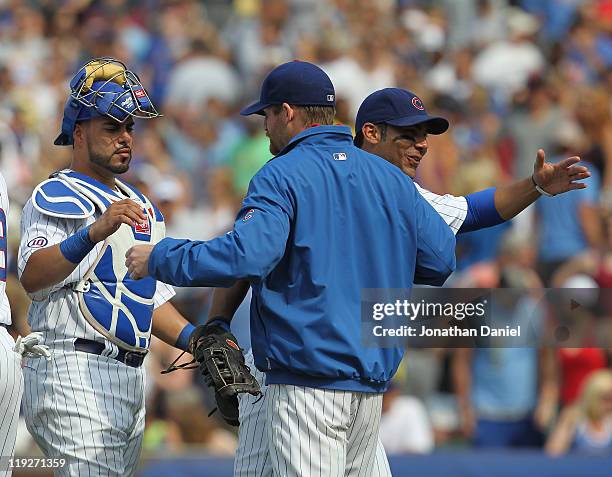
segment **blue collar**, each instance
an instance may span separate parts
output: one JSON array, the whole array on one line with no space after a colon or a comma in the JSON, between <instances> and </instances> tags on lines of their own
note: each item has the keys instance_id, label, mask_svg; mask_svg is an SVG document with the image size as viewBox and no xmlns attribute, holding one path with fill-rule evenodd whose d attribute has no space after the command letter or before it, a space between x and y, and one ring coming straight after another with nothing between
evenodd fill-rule
<instances>
[{"instance_id":1,"label":"blue collar","mask_svg":"<svg viewBox=\"0 0 612 477\"><path fill-rule=\"evenodd\" d=\"M281 156L287 153L292 149L300 142L312 136L324 134L331 134L345 136L343 139L349 140L352 144L353 140L352 131L348 126L336 125L325 125L323 126L314 126L305 130L293 137L290 141L275 157Z\"/></svg>"}]
</instances>

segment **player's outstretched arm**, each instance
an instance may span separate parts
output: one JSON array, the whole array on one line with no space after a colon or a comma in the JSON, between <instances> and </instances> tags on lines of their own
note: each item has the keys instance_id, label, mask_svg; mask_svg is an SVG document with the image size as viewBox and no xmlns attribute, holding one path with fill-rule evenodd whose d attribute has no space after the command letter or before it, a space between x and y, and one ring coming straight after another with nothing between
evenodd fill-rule
<instances>
[{"instance_id":1,"label":"player's outstretched arm","mask_svg":"<svg viewBox=\"0 0 612 477\"><path fill-rule=\"evenodd\" d=\"M174 239L167 237L154 246L136 245L126 252L126 265L132 278L139 279L149 275L158 280L174 286L200 286L229 287L239 280L245 279L252 280L265 277L283 257L290 228L290 218L292 214L292 207L285 195L284 187L278 183L278 179L263 168L251 181L248 194L232 230L224 235L205 242Z\"/></svg>"},{"instance_id":2,"label":"player's outstretched arm","mask_svg":"<svg viewBox=\"0 0 612 477\"><path fill-rule=\"evenodd\" d=\"M127 199L113 203L92 225L83 228L59 243L36 251L29 258L20 279L24 288L29 294L49 287L62 281L69 275L98 242L104 240L113 233L124 223L132 227L147 220L141 207L132 201Z\"/></svg>"},{"instance_id":3,"label":"player's outstretched arm","mask_svg":"<svg viewBox=\"0 0 612 477\"><path fill-rule=\"evenodd\" d=\"M587 167L577 164L581 160L576 155L554 164L545 162L545 153L543 149L538 149L532 177L528 178L503 186L497 187L495 194L495 206L500 216L505 220L511 219L539 198L542 194L555 195L567 192L571 190L586 188L586 184L577 181L588 178L590 174Z\"/></svg>"}]
</instances>

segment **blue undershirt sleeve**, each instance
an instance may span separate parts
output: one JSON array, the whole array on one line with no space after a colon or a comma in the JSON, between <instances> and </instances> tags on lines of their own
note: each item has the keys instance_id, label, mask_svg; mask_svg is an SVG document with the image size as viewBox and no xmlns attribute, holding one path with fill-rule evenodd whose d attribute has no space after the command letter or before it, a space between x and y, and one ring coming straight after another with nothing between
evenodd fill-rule
<instances>
[{"instance_id":1,"label":"blue undershirt sleeve","mask_svg":"<svg viewBox=\"0 0 612 477\"><path fill-rule=\"evenodd\" d=\"M496 188L492 187L487 189L470 194L465 196L468 206L466 218L458 232L459 233L469 232L483 228L495 226L505 221L499 214L495 206L494 199Z\"/></svg>"}]
</instances>

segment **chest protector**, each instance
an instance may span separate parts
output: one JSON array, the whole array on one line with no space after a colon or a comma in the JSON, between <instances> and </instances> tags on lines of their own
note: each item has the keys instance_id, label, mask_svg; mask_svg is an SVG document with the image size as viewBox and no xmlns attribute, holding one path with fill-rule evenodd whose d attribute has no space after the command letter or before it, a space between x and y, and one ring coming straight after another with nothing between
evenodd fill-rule
<instances>
[{"instance_id":1,"label":"chest protector","mask_svg":"<svg viewBox=\"0 0 612 477\"><path fill-rule=\"evenodd\" d=\"M101 251L82 279L74 287L78 294L80 310L87 321L99 332L122 349L144 352L148 349L150 340L153 308L153 299L156 289L156 280L150 277L134 280L130 278L125 263L125 254L130 247L137 244L155 244L165 236L165 227L162 215L147 198L134 188L116 179L116 186L123 195L87 176L65 169L55 177L40 184L35 190L32 197L35 208L48 215L66 218L85 218L92 215L96 209L102 214L114 202L128 198L142 206L147 216L147 223L133 227L124 224L104 241Z\"/></svg>"}]
</instances>

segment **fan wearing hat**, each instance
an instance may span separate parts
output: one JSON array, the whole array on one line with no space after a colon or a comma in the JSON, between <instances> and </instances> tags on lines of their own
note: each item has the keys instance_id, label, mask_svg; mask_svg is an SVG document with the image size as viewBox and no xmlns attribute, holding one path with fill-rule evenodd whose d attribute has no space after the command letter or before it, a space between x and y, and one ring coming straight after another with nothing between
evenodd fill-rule
<instances>
[{"instance_id":1,"label":"fan wearing hat","mask_svg":"<svg viewBox=\"0 0 612 477\"><path fill-rule=\"evenodd\" d=\"M93 475L130 476L135 473L144 432L144 370L142 366L153 334L169 344L184 350L193 328L168 301L174 294L173 288L151 278L137 282L129 278L123 257L130 246L137 243L155 243L165 236L164 219L160 212L141 192L117 178L128 170L132 156L134 120L159 117L138 77L122 63L112 58L89 60L71 80L60 134L54 144L73 147L70 167L54 174L35 188L23 211L18 266L21 283L33 301L27 321L53 356L50 360L35 360L26 353L23 369L26 398L23 405L27 427L47 458L65 462L56 475L69 476Z\"/></svg>"},{"instance_id":2,"label":"fan wearing hat","mask_svg":"<svg viewBox=\"0 0 612 477\"><path fill-rule=\"evenodd\" d=\"M588 168L577 164L581 158L573 156L556 163L545 162L545 153L541 148L537 153L532 176L509 184L487 189L462 197L448 195L440 196L415 184L419 191L441 215L455 233L467 232L495 225L514 217L542 195L551 196L572 190L585 188L586 184L577 181L589 177ZM449 123L445 118L429 115L422 101L412 92L397 88L386 88L372 93L362 103L357 114L355 144L364 150L381 157L396 166L412 179L416 178L418 166L428 151L427 135L443 134L449 127Z\"/></svg>"}]
</instances>

